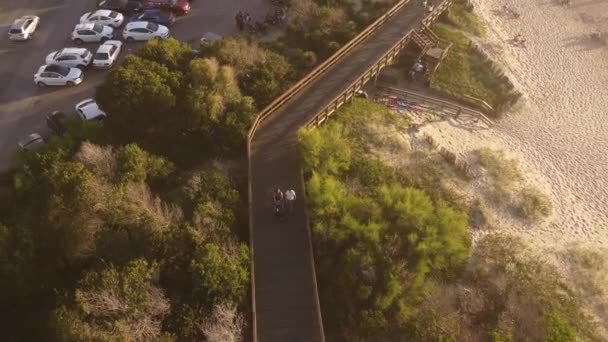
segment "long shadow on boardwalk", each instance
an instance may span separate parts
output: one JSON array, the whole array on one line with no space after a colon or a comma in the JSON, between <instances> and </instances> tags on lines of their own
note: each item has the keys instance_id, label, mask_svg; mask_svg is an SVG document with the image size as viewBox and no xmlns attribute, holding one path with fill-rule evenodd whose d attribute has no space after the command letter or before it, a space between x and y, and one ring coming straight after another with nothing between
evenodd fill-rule
<instances>
[{"instance_id":1,"label":"long shadow on boardwalk","mask_svg":"<svg viewBox=\"0 0 608 342\"><path fill-rule=\"evenodd\" d=\"M324 341L310 247L310 241L302 197L303 189L296 146L297 130L371 66L409 31L419 25L425 13L418 0L413 0L358 47L291 101L273 115L259 127L251 143L252 218L255 277L255 300L258 342L285 342ZM273 219L273 208L272 191L277 187L286 190L292 187L299 196L292 214L282 221Z\"/></svg>"}]
</instances>

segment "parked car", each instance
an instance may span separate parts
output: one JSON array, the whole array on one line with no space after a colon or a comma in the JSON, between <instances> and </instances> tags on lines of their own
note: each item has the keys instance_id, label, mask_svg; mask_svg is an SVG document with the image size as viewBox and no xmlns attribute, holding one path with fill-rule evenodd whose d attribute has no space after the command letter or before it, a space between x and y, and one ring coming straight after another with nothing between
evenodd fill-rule
<instances>
[{"instance_id":1,"label":"parked car","mask_svg":"<svg viewBox=\"0 0 608 342\"><path fill-rule=\"evenodd\" d=\"M98 48L93 59L93 67L98 68L111 68L118 57L123 43L117 40L108 40Z\"/></svg>"},{"instance_id":2,"label":"parked car","mask_svg":"<svg viewBox=\"0 0 608 342\"><path fill-rule=\"evenodd\" d=\"M164 12L159 9L149 9L141 13L134 16L130 19L130 22L147 21L166 26L171 26L175 21L175 16L170 12Z\"/></svg>"},{"instance_id":3,"label":"parked car","mask_svg":"<svg viewBox=\"0 0 608 342\"><path fill-rule=\"evenodd\" d=\"M139 40L149 40L157 37L163 39L169 38L169 29L165 26L150 22L143 21L141 22L134 22L128 23L125 27L123 31L123 38L128 41Z\"/></svg>"},{"instance_id":4,"label":"parked car","mask_svg":"<svg viewBox=\"0 0 608 342\"><path fill-rule=\"evenodd\" d=\"M80 19L80 23L96 23L109 26L116 28L122 25L124 18L123 14L115 11L105 10L95 10L97 11L88 12L82 15Z\"/></svg>"},{"instance_id":5,"label":"parked car","mask_svg":"<svg viewBox=\"0 0 608 342\"><path fill-rule=\"evenodd\" d=\"M124 14L137 13L143 11L143 3L139 0L103 0L96 6L100 9L104 9L116 11Z\"/></svg>"},{"instance_id":6,"label":"parked car","mask_svg":"<svg viewBox=\"0 0 608 342\"><path fill-rule=\"evenodd\" d=\"M144 0L144 9L164 9L179 14L188 14L190 11L190 3L186 0Z\"/></svg>"},{"instance_id":7,"label":"parked car","mask_svg":"<svg viewBox=\"0 0 608 342\"><path fill-rule=\"evenodd\" d=\"M21 148L22 150L27 151L34 151L39 149L45 145L45 142L41 135L37 133L30 133L25 139L21 140L18 144Z\"/></svg>"},{"instance_id":8,"label":"parked car","mask_svg":"<svg viewBox=\"0 0 608 342\"><path fill-rule=\"evenodd\" d=\"M67 130L64 124L67 117L63 112L57 110L46 116L46 123L48 128L54 133L60 136L62 136Z\"/></svg>"},{"instance_id":9,"label":"parked car","mask_svg":"<svg viewBox=\"0 0 608 342\"><path fill-rule=\"evenodd\" d=\"M55 64L67 66L72 67L84 68L90 64L93 56L89 50L84 48L64 48L64 49L50 53L46 58L46 64Z\"/></svg>"},{"instance_id":10,"label":"parked car","mask_svg":"<svg viewBox=\"0 0 608 342\"><path fill-rule=\"evenodd\" d=\"M85 42L105 42L105 41L113 38L114 30L112 27L106 26L99 24L87 23L85 24L77 24L74 29L71 35L71 39L77 44L81 44Z\"/></svg>"},{"instance_id":11,"label":"parked car","mask_svg":"<svg viewBox=\"0 0 608 342\"><path fill-rule=\"evenodd\" d=\"M10 40L22 41L31 39L35 31L39 28L40 24L40 18L37 16L23 16L22 18L15 20L13 24L10 27L8 33Z\"/></svg>"},{"instance_id":12,"label":"parked car","mask_svg":"<svg viewBox=\"0 0 608 342\"><path fill-rule=\"evenodd\" d=\"M84 74L81 69L58 65L42 65L34 76L34 83L42 88L51 85L64 85L73 86L79 84L83 81Z\"/></svg>"},{"instance_id":13,"label":"parked car","mask_svg":"<svg viewBox=\"0 0 608 342\"><path fill-rule=\"evenodd\" d=\"M78 114L81 119L85 121L102 121L106 118L106 113L100 109L97 103L92 99L87 99L78 103L75 107Z\"/></svg>"}]
</instances>

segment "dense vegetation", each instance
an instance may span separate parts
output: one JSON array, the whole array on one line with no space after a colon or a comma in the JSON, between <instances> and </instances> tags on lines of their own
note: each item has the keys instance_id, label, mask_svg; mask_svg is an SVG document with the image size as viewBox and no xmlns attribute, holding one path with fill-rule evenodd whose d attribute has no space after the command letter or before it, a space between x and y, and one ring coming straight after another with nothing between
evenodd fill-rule
<instances>
[{"instance_id":1,"label":"dense vegetation","mask_svg":"<svg viewBox=\"0 0 608 342\"><path fill-rule=\"evenodd\" d=\"M240 241L235 233L238 219L239 195L222 172L209 169L193 175L188 184L174 179L178 175L173 164L164 158L152 155L132 143L121 147L101 146L86 142L78 144L68 136L55 139L40 152L29 154L15 176L14 188L2 213L4 224L0 230L2 285L3 331L10 340L54 340L71 341L112 340L156 340L162 336L166 340L202 339L205 333L199 326L212 313L213 305L240 306L247 297L249 259L248 246ZM168 185L177 188L182 207L159 198L153 191Z\"/></svg>"},{"instance_id":2,"label":"dense vegetation","mask_svg":"<svg viewBox=\"0 0 608 342\"><path fill-rule=\"evenodd\" d=\"M121 67L111 71L102 85L98 89L96 97L101 106L108 112L107 127L115 140L123 143L137 141L149 150L166 155L183 164L219 153L226 154L241 153L247 131L256 113L256 104L263 105L279 91L284 84L288 66L284 58L271 52L259 48L255 42L240 38L235 38L220 42L201 58L195 57L190 47L173 39L162 41L155 40L147 44L134 55L129 56Z\"/></svg>"},{"instance_id":3,"label":"dense vegetation","mask_svg":"<svg viewBox=\"0 0 608 342\"><path fill-rule=\"evenodd\" d=\"M24 155L22 165L3 183L0 229L0 257L2 321L3 335L10 340L107 341L111 340L170 341L212 340L217 336L228 334L239 340L245 331L249 307L249 252L245 231L246 213L238 187L243 180L237 169L218 168L210 161L220 156L242 156L246 132L256 112L256 101L268 101L255 92L276 94L289 68L284 58L260 48L253 42L239 38L224 43L203 56L195 56L189 47L172 39L150 42L110 73L95 95L99 104L109 114L104 124L68 122L68 135L52 138L42 150ZM265 56L248 65L248 56L239 52L241 46L247 46ZM237 70L265 70L254 85ZM244 95L240 87L245 87L251 96Z\"/></svg>"},{"instance_id":4,"label":"dense vegetation","mask_svg":"<svg viewBox=\"0 0 608 342\"><path fill-rule=\"evenodd\" d=\"M385 13L398 0L364 0L360 1L344 0L287 0L288 6L288 23L285 34L277 40L270 43L267 46L287 57L294 68L295 72L300 75L318 62L322 61L331 55L381 15Z\"/></svg>"},{"instance_id":5,"label":"dense vegetation","mask_svg":"<svg viewBox=\"0 0 608 342\"><path fill-rule=\"evenodd\" d=\"M474 250L470 249L468 208L438 182L428 182L428 177L415 174L427 172L400 166L393 157L409 159L407 148L397 147L385 136L399 137L407 120L382 107L363 100L357 100L338 111L336 118L317 130L301 131L299 145L308 179L307 188L324 325L329 339L337 341L369 341L393 338L421 341L511 341L526 339L551 341L598 340L592 323L582 310L579 298L561 278L555 269L531 256L526 246L514 238L490 236L479 242Z\"/></svg>"},{"instance_id":6,"label":"dense vegetation","mask_svg":"<svg viewBox=\"0 0 608 342\"><path fill-rule=\"evenodd\" d=\"M149 341L240 340L247 330L249 274L249 252L243 227L246 220L238 161L242 161L246 133L257 111L267 104L292 82L356 33L352 24L343 25L340 9L349 6L346 2L309 2L310 10L289 23L288 36L292 38L333 16L333 24L321 27L296 45L267 44L273 51L259 45L252 37L241 36L218 41L197 54L187 45L173 39L150 41L110 72L94 97L108 115L103 125L69 121L67 135L53 138L39 151L23 155L23 161L16 171L3 177L0 192L0 301L3 339L25 341L111 341L122 340ZM237 160L237 168L214 167L216 158ZM375 8L374 16L381 14L383 6L365 2L367 9ZM358 28L372 19L366 13Z\"/></svg>"}]
</instances>

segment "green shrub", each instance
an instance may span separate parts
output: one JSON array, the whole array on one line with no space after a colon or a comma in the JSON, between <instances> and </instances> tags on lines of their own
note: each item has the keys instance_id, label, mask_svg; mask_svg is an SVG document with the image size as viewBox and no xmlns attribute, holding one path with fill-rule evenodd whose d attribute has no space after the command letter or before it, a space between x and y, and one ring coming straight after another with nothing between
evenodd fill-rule
<instances>
[{"instance_id":1,"label":"green shrub","mask_svg":"<svg viewBox=\"0 0 608 342\"><path fill-rule=\"evenodd\" d=\"M462 33L452 29L444 24L436 23L432 29L440 38L453 43L446 57L439 66L437 70L433 75L431 81L431 87L444 92L461 96L468 95L482 100L486 102L495 109L513 98L507 89L507 85L493 70L490 64L482 59L474 50L470 48L470 40Z\"/></svg>"},{"instance_id":2,"label":"green shrub","mask_svg":"<svg viewBox=\"0 0 608 342\"><path fill-rule=\"evenodd\" d=\"M517 161L514 159L507 158L504 151L500 150L494 150L487 148L483 148L474 152L476 154L481 165L488 171L489 175L493 177L497 185L502 188L507 188L515 182L520 181L522 178Z\"/></svg>"},{"instance_id":3,"label":"green shrub","mask_svg":"<svg viewBox=\"0 0 608 342\"><path fill-rule=\"evenodd\" d=\"M467 0L456 0L450 7L445 17L446 21L457 28L480 37L483 37L485 34L485 26L481 20L474 14L467 10L466 5Z\"/></svg>"},{"instance_id":4,"label":"green shrub","mask_svg":"<svg viewBox=\"0 0 608 342\"><path fill-rule=\"evenodd\" d=\"M521 200L518 208L521 215L525 218L535 221L539 220L550 215L552 211L552 205L550 200L547 195L544 194L535 188L526 188L521 191Z\"/></svg>"},{"instance_id":5,"label":"green shrub","mask_svg":"<svg viewBox=\"0 0 608 342\"><path fill-rule=\"evenodd\" d=\"M552 311L547 318L547 330L545 338L545 342L576 342L576 336L574 328L568 321L561 317L559 313Z\"/></svg>"},{"instance_id":6,"label":"green shrub","mask_svg":"<svg viewBox=\"0 0 608 342\"><path fill-rule=\"evenodd\" d=\"M341 171L350 168L352 151L348 139L347 139L342 125L334 122L330 122L321 130L315 129L301 130L298 142L304 164L305 170L310 171L314 170L322 173L337 174Z\"/></svg>"},{"instance_id":7,"label":"green shrub","mask_svg":"<svg viewBox=\"0 0 608 342\"><path fill-rule=\"evenodd\" d=\"M394 180L393 171L379 160L359 156L354 159L349 172L352 176L358 179L364 186L372 188L384 184L392 182Z\"/></svg>"}]
</instances>

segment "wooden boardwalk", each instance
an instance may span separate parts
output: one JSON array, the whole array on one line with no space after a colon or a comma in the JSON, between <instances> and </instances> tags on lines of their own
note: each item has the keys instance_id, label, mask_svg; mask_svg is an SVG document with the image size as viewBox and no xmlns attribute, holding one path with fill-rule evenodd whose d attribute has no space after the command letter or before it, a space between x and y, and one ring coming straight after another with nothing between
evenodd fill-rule
<instances>
[{"instance_id":1,"label":"wooden boardwalk","mask_svg":"<svg viewBox=\"0 0 608 342\"><path fill-rule=\"evenodd\" d=\"M410 30L417 27L423 18L424 12L419 0L412 0L366 40L284 106L261 124L251 142L250 171L252 211L252 245L254 253L254 301L258 342L293 342L324 341L323 330L319 307L312 253L303 197L303 190L296 144L297 130L308 121L378 60ZM280 222L273 217L272 191L277 187L284 191L292 187L298 195L293 213Z\"/></svg>"}]
</instances>

